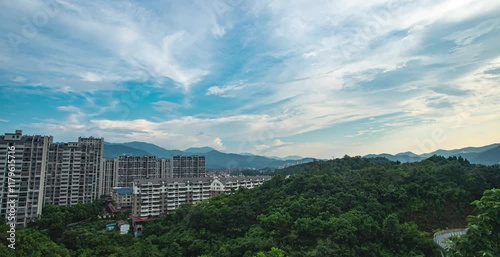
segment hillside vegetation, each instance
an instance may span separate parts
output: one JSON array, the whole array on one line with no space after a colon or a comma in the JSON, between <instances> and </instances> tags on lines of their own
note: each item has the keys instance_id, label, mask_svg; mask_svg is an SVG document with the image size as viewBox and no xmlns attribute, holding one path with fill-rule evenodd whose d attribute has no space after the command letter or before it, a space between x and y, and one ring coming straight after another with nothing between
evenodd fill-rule
<instances>
[{"instance_id":1,"label":"hillside vegetation","mask_svg":"<svg viewBox=\"0 0 500 257\"><path fill-rule=\"evenodd\" d=\"M94 222L65 229L57 219L64 219L63 207L53 208L43 216L32 228L19 231L19 247L25 256L91 256L209 256L217 257L232 256L394 256L441 256L432 240L432 232L439 229L466 227L466 216L477 213L470 203L481 198L485 190L500 186L500 166L473 165L461 158L447 158L434 156L417 163L400 163L381 158L370 159L347 156L341 159L309 163L277 171L273 179L258 188L250 190L240 190L231 195L222 195L192 206L185 206L172 214L149 223L145 227L145 234L140 238L103 231L104 225ZM4 253L13 252L8 249L0 249ZM52 224L59 224L56 230ZM70 223L74 220L60 221Z\"/></svg>"}]
</instances>

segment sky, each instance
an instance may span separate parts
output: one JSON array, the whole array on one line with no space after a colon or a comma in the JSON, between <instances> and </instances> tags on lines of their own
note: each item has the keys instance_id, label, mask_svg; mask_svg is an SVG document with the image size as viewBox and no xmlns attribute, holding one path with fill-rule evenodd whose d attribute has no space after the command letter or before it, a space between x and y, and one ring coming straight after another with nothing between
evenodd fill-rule
<instances>
[{"instance_id":1,"label":"sky","mask_svg":"<svg viewBox=\"0 0 500 257\"><path fill-rule=\"evenodd\" d=\"M444 0L440 1L318 0L275 1L271 0L115 1L18 0L0 1L0 133L22 129L24 134L53 135L56 142L76 141L79 136L104 137L106 141L115 143L137 141L153 143L168 149L209 146L221 151L283 157L293 155L323 158L411 151L416 153L500 143L500 1Z\"/></svg>"}]
</instances>

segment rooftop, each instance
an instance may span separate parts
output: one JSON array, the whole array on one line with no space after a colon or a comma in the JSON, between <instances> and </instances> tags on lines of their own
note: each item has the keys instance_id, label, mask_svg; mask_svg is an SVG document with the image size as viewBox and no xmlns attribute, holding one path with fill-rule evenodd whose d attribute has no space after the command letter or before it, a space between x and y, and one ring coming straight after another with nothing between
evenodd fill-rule
<instances>
[{"instance_id":1,"label":"rooftop","mask_svg":"<svg viewBox=\"0 0 500 257\"><path fill-rule=\"evenodd\" d=\"M117 187L113 188L113 191L121 195L131 195L133 191L131 188L121 187Z\"/></svg>"}]
</instances>

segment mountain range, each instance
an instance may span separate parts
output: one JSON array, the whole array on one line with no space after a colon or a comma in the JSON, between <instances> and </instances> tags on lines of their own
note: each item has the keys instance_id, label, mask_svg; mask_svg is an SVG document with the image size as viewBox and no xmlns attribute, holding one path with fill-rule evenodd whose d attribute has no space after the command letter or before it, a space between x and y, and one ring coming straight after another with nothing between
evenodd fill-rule
<instances>
[{"instance_id":1,"label":"mountain range","mask_svg":"<svg viewBox=\"0 0 500 257\"><path fill-rule=\"evenodd\" d=\"M411 152L407 152L399 153L394 155L385 153L379 154L370 154L362 157L369 158L383 157L393 161L408 162L414 162L422 160L434 155L438 155L446 157L454 156L459 157L459 156L467 160L472 163L488 165L496 164L500 164L500 143L493 144L479 147L468 147L459 149L449 150L445 150L441 149L428 153L421 154L419 155Z\"/></svg>"},{"instance_id":2,"label":"mountain range","mask_svg":"<svg viewBox=\"0 0 500 257\"><path fill-rule=\"evenodd\" d=\"M313 158L305 158L298 156L292 156L283 158L275 157L268 157L250 154L242 154L226 153L218 151L210 147L194 147L183 150L169 150L150 143L140 142L134 141L136 142L118 143L113 143L105 142L104 151L104 158L111 159L121 155L139 156L150 155L154 155L161 158L170 158L171 156L178 155L184 156L189 155L204 155L206 158L206 167L211 170L220 169L253 169L276 168L284 167L301 163L305 163L313 161Z\"/></svg>"},{"instance_id":3,"label":"mountain range","mask_svg":"<svg viewBox=\"0 0 500 257\"><path fill-rule=\"evenodd\" d=\"M150 155L154 155L163 158L170 158L171 156L178 155L184 156L189 155L202 155L206 156L206 167L211 170L220 169L253 169L278 168L303 163L312 162L315 158L304 158L300 156L288 156L283 158L272 156L273 157L262 156L246 153L235 154L218 151L210 147L193 147L183 150L185 151L175 149L169 150L161 147L154 144L134 141L125 143L113 143L105 142L104 153L104 158L111 159L121 155L139 156ZM420 154L416 154L412 152L404 152L396 154L390 154L386 153L378 154L369 154L362 157L369 158L383 157L393 161L408 162L415 162L420 161L434 155L438 155L446 157L455 156L464 158L473 163L488 165L496 164L500 164L500 143L478 147L469 147L451 150L445 150L441 149L428 153Z\"/></svg>"}]
</instances>

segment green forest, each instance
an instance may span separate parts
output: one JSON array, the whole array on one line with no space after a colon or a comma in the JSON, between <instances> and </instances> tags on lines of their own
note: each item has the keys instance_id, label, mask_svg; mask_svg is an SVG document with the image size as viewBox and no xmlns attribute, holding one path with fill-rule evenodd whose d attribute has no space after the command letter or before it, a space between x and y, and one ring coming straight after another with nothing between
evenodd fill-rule
<instances>
[{"instance_id":1,"label":"green forest","mask_svg":"<svg viewBox=\"0 0 500 257\"><path fill-rule=\"evenodd\" d=\"M102 211L100 203L78 205L70 207L48 206L44 208L42 217L25 229L17 230L16 250L7 249L7 242L0 244L0 256L145 256L210 256L214 257L237 256L261 257L344 256L348 257L369 256L442 256L433 240L433 233L440 230L455 228L468 228L467 235L454 240L451 256L500 256L500 191L495 189L500 187L500 166L475 165L462 158L434 156L416 163L400 163L381 158L346 157L327 161L318 161L275 171L273 178L260 187L253 189L241 189L229 195L221 195L194 205L186 205L172 214L147 222L142 237L136 238L131 234L121 235L115 231L104 231L104 225L110 221L94 220L77 226L67 227L70 223L94 217ZM1 237L6 239L7 224L0 228Z\"/></svg>"}]
</instances>

